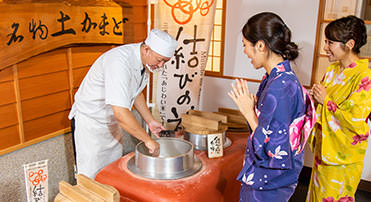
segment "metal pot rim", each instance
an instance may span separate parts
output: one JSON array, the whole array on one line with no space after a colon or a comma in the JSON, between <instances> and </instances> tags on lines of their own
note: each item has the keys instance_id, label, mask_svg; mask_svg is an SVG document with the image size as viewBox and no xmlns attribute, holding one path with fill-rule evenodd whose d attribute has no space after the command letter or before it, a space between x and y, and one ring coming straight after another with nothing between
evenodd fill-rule
<instances>
[{"instance_id":1,"label":"metal pot rim","mask_svg":"<svg viewBox=\"0 0 371 202\"><path fill-rule=\"evenodd\" d=\"M135 164L135 155L134 155L128 160L127 164L127 168L133 173L140 176L151 179L160 180L175 180L191 176L195 174L200 171L202 167L202 163L200 159L196 156L194 156L194 161L193 166L192 168L185 171L180 172L175 174L174 173L170 175L162 174L157 174L146 172L144 172L137 168Z\"/></svg>"},{"instance_id":2,"label":"metal pot rim","mask_svg":"<svg viewBox=\"0 0 371 202\"><path fill-rule=\"evenodd\" d=\"M184 134L184 139L191 142L193 145L195 150L207 150L207 136L211 134L199 134L185 131ZM221 133L223 137L223 148L225 148L229 147L232 143L232 141L226 136L226 132L221 132Z\"/></svg>"},{"instance_id":3,"label":"metal pot rim","mask_svg":"<svg viewBox=\"0 0 371 202\"><path fill-rule=\"evenodd\" d=\"M173 137L162 137L158 139L156 139L156 141L159 140L159 141L164 140L173 140L181 142L184 142L190 145L191 147L188 152L184 153L185 154L169 157L156 157L144 154L144 153L139 152L139 151L138 147L143 144L145 143L143 142L141 142L136 145L135 153L141 155L146 157L144 158L155 159L173 159L178 158L187 154L193 153L192 154L193 156L194 150L194 145L190 141L183 139L181 139Z\"/></svg>"},{"instance_id":4,"label":"metal pot rim","mask_svg":"<svg viewBox=\"0 0 371 202\"><path fill-rule=\"evenodd\" d=\"M167 137L156 139L160 146L164 146L164 150L161 157L155 157L150 155L143 142L137 145L135 155L129 159L127 166L129 170L136 174L147 178L156 179L177 179L185 177L192 175L197 172L201 169L202 165L201 161L195 156L193 152L194 145L189 141L177 138Z\"/></svg>"}]
</instances>

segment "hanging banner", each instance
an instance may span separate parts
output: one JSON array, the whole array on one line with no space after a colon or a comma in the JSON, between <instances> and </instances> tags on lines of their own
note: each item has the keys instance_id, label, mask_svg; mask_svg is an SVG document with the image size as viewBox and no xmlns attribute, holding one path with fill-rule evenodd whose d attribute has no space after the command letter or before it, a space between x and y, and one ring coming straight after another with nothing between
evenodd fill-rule
<instances>
[{"instance_id":1,"label":"hanging banner","mask_svg":"<svg viewBox=\"0 0 371 202\"><path fill-rule=\"evenodd\" d=\"M198 109L201 85L207 61L208 52L213 26L216 4L216 0L159 0L155 7L155 27L169 33L175 37L178 42L178 46L173 57L165 65L164 71L157 74L154 78L155 82L153 86L156 94L153 99L157 109L154 113L167 128L178 130L181 122L181 116L190 109Z\"/></svg>"},{"instance_id":2,"label":"hanging banner","mask_svg":"<svg viewBox=\"0 0 371 202\"><path fill-rule=\"evenodd\" d=\"M48 177L47 160L44 160L40 161L24 165L25 180L27 197L27 201L30 202L48 202Z\"/></svg>"}]
</instances>

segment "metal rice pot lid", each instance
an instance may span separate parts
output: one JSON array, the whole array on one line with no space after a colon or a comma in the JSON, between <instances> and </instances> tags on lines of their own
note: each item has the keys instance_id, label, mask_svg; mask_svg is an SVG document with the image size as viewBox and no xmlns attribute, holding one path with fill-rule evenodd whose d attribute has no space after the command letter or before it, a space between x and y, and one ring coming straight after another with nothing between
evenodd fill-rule
<instances>
[{"instance_id":1,"label":"metal rice pot lid","mask_svg":"<svg viewBox=\"0 0 371 202\"><path fill-rule=\"evenodd\" d=\"M155 157L151 155L143 142L140 143L136 146L135 157L133 156L128 162L128 169L134 173L146 178L163 180L170 179L177 179L185 177L190 176L196 173L201 169L202 165L201 161L195 156L194 156L192 143L182 139L167 137L163 137L154 141L158 142L160 145L160 153L158 157Z\"/></svg>"},{"instance_id":2,"label":"metal rice pot lid","mask_svg":"<svg viewBox=\"0 0 371 202\"><path fill-rule=\"evenodd\" d=\"M184 134L184 139L189 141L193 143L196 150L207 150L207 138L208 134L198 134L185 131ZM231 145L232 142L231 141L228 137L227 138L224 131L222 134L223 149Z\"/></svg>"}]
</instances>

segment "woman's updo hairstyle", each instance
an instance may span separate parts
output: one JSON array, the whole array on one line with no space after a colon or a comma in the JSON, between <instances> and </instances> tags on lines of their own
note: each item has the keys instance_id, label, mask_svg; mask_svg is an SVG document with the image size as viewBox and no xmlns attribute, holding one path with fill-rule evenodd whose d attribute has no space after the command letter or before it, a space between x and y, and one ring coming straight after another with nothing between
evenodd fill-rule
<instances>
[{"instance_id":1,"label":"woman's updo hairstyle","mask_svg":"<svg viewBox=\"0 0 371 202\"><path fill-rule=\"evenodd\" d=\"M325 34L326 38L332 41L342 42L344 44L350 40L351 39L353 39L355 43L353 48L352 51L357 54L360 52L360 48L367 43L367 32L366 27L363 20L355 16L349 16L341 18L340 18L331 22L326 26L325 30Z\"/></svg>"},{"instance_id":2,"label":"woman's updo hairstyle","mask_svg":"<svg viewBox=\"0 0 371 202\"><path fill-rule=\"evenodd\" d=\"M290 30L279 16L273 13L269 12L262 12L251 17L244 26L242 31L243 37L254 45L260 40L263 40L270 50L275 53L281 55L285 59L290 60L294 60L298 55L298 47L295 43L291 42L291 32Z\"/></svg>"}]
</instances>

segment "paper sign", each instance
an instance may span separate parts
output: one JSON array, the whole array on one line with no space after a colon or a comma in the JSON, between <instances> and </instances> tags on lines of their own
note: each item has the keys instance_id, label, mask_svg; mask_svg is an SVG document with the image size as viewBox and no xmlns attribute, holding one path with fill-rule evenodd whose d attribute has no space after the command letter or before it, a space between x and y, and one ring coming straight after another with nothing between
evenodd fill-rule
<instances>
[{"instance_id":1,"label":"paper sign","mask_svg":"<svg viewBox=\"0 0 371 202\"><path fill-rule=\"evenodd\" d=\"M23 165L24 167L25 176L25 180L27 196L27 201L30 202L48 202L48 179L47 160L44 160L32 163Z\"/></svg>"},{"instance_id":2,"label":"paper sign","mask_svg":"<svg viewBox=\"0 0 371 202\"><path fill-rule=\"evenodd\" d=\"M210 158L220 157L223 156L223 148L222 133L217 133L219 134L208 134L207 137L208 156Z\"/></svg>"}]
</instances>

